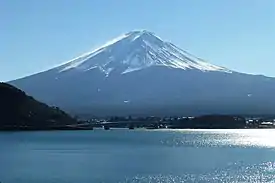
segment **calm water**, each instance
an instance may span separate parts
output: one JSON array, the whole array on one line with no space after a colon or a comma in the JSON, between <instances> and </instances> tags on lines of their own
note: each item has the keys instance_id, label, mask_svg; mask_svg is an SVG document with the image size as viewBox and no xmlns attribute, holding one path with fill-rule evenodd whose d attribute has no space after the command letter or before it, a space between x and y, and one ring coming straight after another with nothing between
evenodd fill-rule
<instances>
[{"instance_id":1,"label":"calm water","mask_svg":"<svg viewBox=\"0 0 275 183\"><path fill-rule=\"evenodd\" d=\"M162 130L156 131L136 130L132 131L126 130L113 130L107 131L96 130L92 131L68 131L0 133L0 182L5 183L98 183L160 183L193 182L254 182L275 182L275 130Z\"/></svg>"}]
</instances>

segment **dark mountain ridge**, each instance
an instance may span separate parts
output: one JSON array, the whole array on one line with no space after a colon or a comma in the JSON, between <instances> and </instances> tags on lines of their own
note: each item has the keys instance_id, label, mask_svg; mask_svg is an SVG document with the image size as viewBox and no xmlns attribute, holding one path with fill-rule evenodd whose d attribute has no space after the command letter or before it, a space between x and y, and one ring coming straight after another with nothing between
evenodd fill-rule
<instances>
[{"instance_id":1,"label":"dark mountain ridge","mask_svg":"<svg viewBox=\"0 0 275 183\"><path fill-rule=\"evenodd\" d=\"M37 101L32 97L28 96L22 91L8 84L4 83L0 83L0 130L19 129L47 129L53 127L63 126L76 123L76 121L64 112L58 108L54 107L50 107L42 103Z\"/></svg>"}]
</instances>

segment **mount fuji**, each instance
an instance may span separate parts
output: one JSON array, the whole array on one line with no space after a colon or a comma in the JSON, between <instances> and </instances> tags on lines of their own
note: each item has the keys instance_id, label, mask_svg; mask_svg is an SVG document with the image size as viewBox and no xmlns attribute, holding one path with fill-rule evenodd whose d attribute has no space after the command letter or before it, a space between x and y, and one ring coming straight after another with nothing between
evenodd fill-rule
<instances>
[{"instance_id":1,"label":"mount fuji","mask_svg":"<svg viewBox=\"0 0 275 183\"><path fill-rule=\"evenodd\" d=\"M233 114L271 114L275 113L275 79L268 77L241 73L222 67L211 64L179 48L173 44L163 40L151 32L144 30L139 31L132 31L116 38L93 51L86 53L59 66L43 72L10 82L12 84L38 99L50 105L55 105L75 114L82 115L86 114L100 116L124 115L194 115L214 113Z\"/></svg>"}]
</instances>

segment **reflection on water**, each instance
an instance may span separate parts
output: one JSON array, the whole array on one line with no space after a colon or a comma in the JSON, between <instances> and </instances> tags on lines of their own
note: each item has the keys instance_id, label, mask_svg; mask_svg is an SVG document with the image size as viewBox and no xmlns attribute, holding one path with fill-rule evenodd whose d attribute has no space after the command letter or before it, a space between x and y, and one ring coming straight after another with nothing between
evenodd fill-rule
<instances>
[{"instance_id":1,"label":"reflection on water","mask_svg":"<svg viewBox=\"0 0 275 183\"><path fill-rule=\"evenodd\" d=\"M95 182L116 183L145 183L207 182L254 182L275 182L275 130L261 129L257 130L156 130L152 131L144 130L114 130L106 131L102 130L86 131L63 131L39 132L0 133L0 180L4 183L35 183L39 182L56 183L91 183Z\"/></svg>"},{"instance_id":2,"label":"reflection on water","mask_svg":"<svg viewBox=\"0 0 275 183\"><path fill-rule=\"evenodd\" d=\"M164 175L158 174L160 175L140 176L136 176L132 178L124 180L120 183L165 183L198 182L209 182L222 183L226 182L231 183L240 182L245 183L249 182L254 183L259 183L266 182L271 183L275 182L275 170L274 163L269 162L258 165L254 165L245 167L235 164L223 170L216 170L210 173L202 174L194 174L172 175Z\"/></svg>"},{"instance_id":3,"label":"reflection on water","mask_svg":"<svg viewBox=\"0 0 275 183\"><path fill-rule=\"evenodd\" d=\"M221 129L217 130L166 130L169 131L185 134L195 134L194 138L191 139L185 136L174 136L176 137L167 141L162 141L164 144L177 146L189 144L193 146L205 146L203 145L210 146L240 146L244 148L249 147L258 147L275 148L275 130L271 129L244 129L234 130Z\"/></svg>"}]
</instances>

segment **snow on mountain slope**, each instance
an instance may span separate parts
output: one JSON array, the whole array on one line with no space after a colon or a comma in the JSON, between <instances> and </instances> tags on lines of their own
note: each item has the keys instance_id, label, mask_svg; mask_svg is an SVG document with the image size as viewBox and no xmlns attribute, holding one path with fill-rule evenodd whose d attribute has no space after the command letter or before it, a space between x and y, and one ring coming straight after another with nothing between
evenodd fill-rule
<instances>
[{"instance_id":1,"label":"snow on mountain slope","mask_svg":"<svg viewBox=\"0 0 275 183\"><path fill-rule=\"evenodd\" d=\"M164 41L153 33L145 30L133 31L118 37L93 51L71 60L65 64L56 68L60 73L72 70L76 70L84 72L94 69L98 69L103 72L108 76L111 72L115 70L120 73L124 74L146 68L153 66L164 66L170 68L185 69L194 69L202 71L206 71L233 72L228 69L210 64L184 51L171 43Z\"/></svg>"},{"instance_id":2,"label":"snow on mountain slope","mask_svg":"<svg viewBox=\"0 0 275 183\"><path fill-rule=\"evenodd\" d=\"M97 49L72 60L62 65L46 71L10 82L13 85L25 91L26 93L47 104L60 107L75 114L80 114L84 113L103 116L122 115L180 115L184 114L189 115L207 114L211 113L236 114L275 114L275 79L262 76L257 76L235 72L225 68L213 65L186 52L171 43L164 41L151 32L145 31L132 31L117 38L109 42Z\"/></svg>"}]
</instances>

